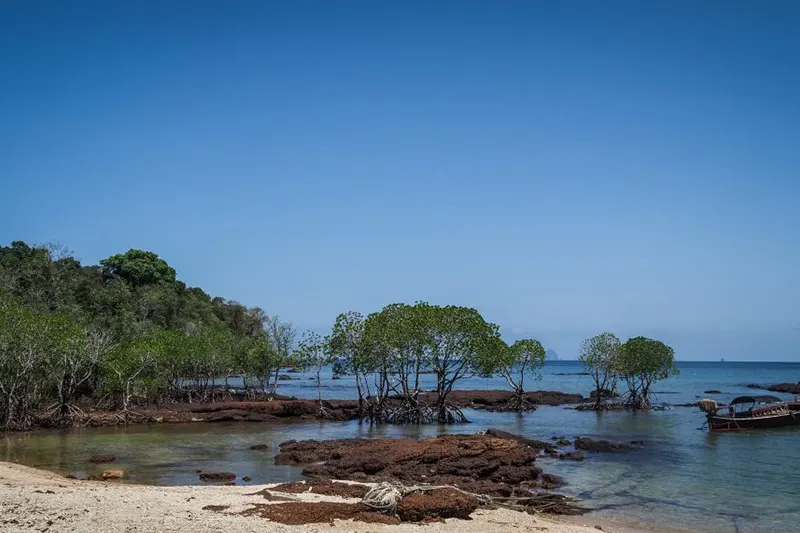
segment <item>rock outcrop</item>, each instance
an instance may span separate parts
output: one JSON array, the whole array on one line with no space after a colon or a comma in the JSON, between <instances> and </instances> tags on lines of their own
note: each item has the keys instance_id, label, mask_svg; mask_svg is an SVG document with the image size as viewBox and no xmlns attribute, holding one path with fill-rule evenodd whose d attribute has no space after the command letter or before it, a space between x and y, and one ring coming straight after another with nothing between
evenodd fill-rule
<instances>
[{"instance_id":1,"label":"rock outcrop","mask_svg":"<svg viewBox=\"0 0 800 533\"><path fill-rule=\"evenodd\" d=\"M113 455L94 455L87 460L91 463L99 464L106 463L110 463L115 461L116 457Z\"/></svg>"},{"instance_id":2,"label":"rock outcrop","mask_svg":"<svg viewBox=\"0 0 800 533\"><path fill-rule=\"evenodd\" d=\"M800 383L796 384L790 383L781 383L770 386L767 390L774 392L784 393L791 394L800 394Z\"/></svg>"},{"instance_id":3,"label":"rock outcrop","mask_svg":"<svg viewBox=\"0 0 800 533\"><path fill-rule=\"evenodd\" d=\"M590 398L595 399L599 397L604 398L613 398L618 396L611 390L607 389L599 389L593 390L590 394Z\"/></svg>"},{"instance_id":4,"label":"rock outcrop","mask_svg":"<svg viewBox=\"0 0 800 533\"><path fill-rule=\"evenodd\" d=\"M557 449L550 443L522 437L497 430L487 430L483 435L452 435L420 440L410 439L342 439L323 441L290 441L281 444L276 464L303 465L303 474L312 480L305 484L291 484L290 491L321 490L338 493L346 489L329 480L337 479L370 482L398 482L407 487L422 486L444 486L448 488L407 493L398 503L397 514L402 521L425 522L453 517L466 519L481 503L475 495L495 497L514 497L515 505L521 509L538 510L560 514L578 514L585 512L566 496L544 492L564 484L558 476L544 474L535 462L542 449ZM352 492L364 490L348 487ZM361 512L351 509L351 513ZM579 455L583 452L570 452Z\"/></svg>"},{"instance_id":5,"label":"rock outcrop","mask_svg":"<svg viewBox=\"0 0 800 533\"><path fill-rule=\"evenodd\" d=\"M458 390L450 392L448 399L451 404L461 408L485 409L493 411L512 411L516 409L508 403L515 396L511 391L501 390ZM576 404L580 403L585 399L579 394L574 394L557 391L533 391L525 394L526 401L533 406L540 405L556 406ZM420 395L420 399L429 403L436 402L436 393L425 393Z\"/></svg>"},{"instance_id":6,"label":"rock outcrop","mask_svg":"<svg viewBox=\"0 0 800 533\"><path fill-rule=\"evenodd\" d=\"M575 439L574 445L577 450L583 450L595 452L613 453L629 451L633 449L631 445L604 440L596 440L586 437L579 437Z\"/></svg>"},{"instance_id":7,"label":"rock outcrop","mask_svg":"<svg viewBox=\"0 0 800 533\"><path fill-rule=\"evenodd\" d=\"M228 472L204 472L199 474L199 480L207 482L228 482L232 481L237 478L236 474Z\"/></svg>"},{"instance_id":8,"label":"rock outcrop","mask_svg":"<svg viewBox=\"0 0 800 533\"><path fill-rule=\"evenodd\" d=\"M524 439L499 438L488 434L467 436L445 436L423 440L405 439L342 439L326 441L287 442L280 445L280 452L275 463L304 465L303 475L315 479L338 479L375 482L382 481L397 481L410 485L421 483L456 486L469 492L498 496L509 496L517 486L537 487L541 470L535 463L541 448L527 444Z\"/></svg>"},{"instance_id":9,"label":"rock outcrop","mask_svg":"<svg viewBox=\"0 0 800 533\"><path fill-rule=\"evenodd\" d=\"M112 470L104 470L100 475L101 480L105 481L110 480L116 480L124 478L124 471L119 469L114 469Z\"/></svg>"}]
</instances>

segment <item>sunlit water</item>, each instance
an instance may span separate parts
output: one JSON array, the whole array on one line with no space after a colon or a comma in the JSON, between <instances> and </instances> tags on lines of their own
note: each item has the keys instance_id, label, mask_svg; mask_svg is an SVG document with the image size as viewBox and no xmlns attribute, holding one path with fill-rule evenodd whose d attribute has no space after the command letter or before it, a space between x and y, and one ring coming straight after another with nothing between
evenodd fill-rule
<instances>
[{"instance_id":1,"label":"sunlit water","mask_svg":"<svg viewBox=\"0 0 800 533\"><path fill-rule=\"evenodd\" d=\"M474 433L491 426L535 438L590 436L622 441L644 439L644 449L624 454L589 454L585 462L577 463L541 458L543 469L563 476L569 484L562 491L579 497L599 515L640 523L660 523L671 527L715 533L780 533L800 530L800 428L712 435L700 429L704 416L690 406L637 414L618 412L599 415L560 407L543 407L529 414L467 412L473 423L455 426L393 426L373 427L355 422L332 423L304 422L161 425L10 434L0 444L0 459L63 472L96 472L103 468L86 462L92 454L116 454L114 467L126 470L126 482L157 484L200 484L195 470L231 472L252 478L252 484L300 479L300 468L273 464L279 443L292 439L397 436L419 437L444 433ZM714 397L722 401L753 392L743 386L749 383L767 384L796 381L800 376L800 364L682 363L680 376L658 384L656 401L675 404L693 402L710 388L724 392ZM548 363L542 381L531 387L587 394L592 387L588 377L577 374L581 367L571 362ZM316 384L303 375L298 380L281 382L281 393L305 397L316 397ZM353 383L347 380L331 380L329 374L322 382L324 396L332 398L354 397ZM464 383L461 388L476 389L504 388L499 380L474 379ZM266 452L249 450L252 444L268 444Z\"/></svg>"}]
</instances>

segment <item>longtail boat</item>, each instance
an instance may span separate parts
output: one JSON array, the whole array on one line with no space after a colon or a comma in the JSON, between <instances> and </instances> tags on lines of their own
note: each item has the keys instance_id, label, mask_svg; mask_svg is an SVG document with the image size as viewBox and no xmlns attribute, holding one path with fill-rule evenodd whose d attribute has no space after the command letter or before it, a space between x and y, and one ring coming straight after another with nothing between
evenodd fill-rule
<instances>
[{"instance_id":1,"label":"longtail boat","mask_svg":"<svg viewBox=\"0 0 800 533\"><path fill-rule=\"evenodd\" d=\"M711 432L774 428L795 425L800 425L800 402L786 402L775 396L759 395L736 397L728 406L719 406L716 401L709 399L701 400L698 405L706 414L708 427Z\"/></svg>"}]
</instances>

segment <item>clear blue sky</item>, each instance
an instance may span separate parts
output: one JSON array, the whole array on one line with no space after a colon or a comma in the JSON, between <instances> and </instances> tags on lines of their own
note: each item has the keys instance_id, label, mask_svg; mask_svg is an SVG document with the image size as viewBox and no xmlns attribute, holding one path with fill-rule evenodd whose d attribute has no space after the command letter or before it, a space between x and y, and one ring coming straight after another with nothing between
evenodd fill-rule
<instances>
[{"instance_id":1,"label":"clear blue sky","mask_svg":"<svg viewBox=\"0 0 800 533\"><path fill-rule=\"evenodd\" d=\"M800 244L800 2L793 1L350 2L192 1L141 2L4 0L0 12L0 241L63 242L86 263L135 247L159 252L188 284L277 313L301 327L327 326L338 312L352 309L368 312L390 302L419 300L475 306L509 331L572 339L550 343L567 358L584 331L667 331L662 336L746 335L784 339L771 359L797 359ZM676 340L687 358L716 358L685 341Z\"/></svg>"}]
</instances>

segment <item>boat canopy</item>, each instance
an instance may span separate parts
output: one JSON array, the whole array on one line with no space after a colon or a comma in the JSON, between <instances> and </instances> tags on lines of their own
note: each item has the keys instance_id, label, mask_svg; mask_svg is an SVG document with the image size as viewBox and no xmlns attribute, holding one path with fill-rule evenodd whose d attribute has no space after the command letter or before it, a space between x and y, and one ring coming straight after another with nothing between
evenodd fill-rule
<instances>
[{"instance_id":1,"label":"boat canopy","mask_svg":"<svg viewBox=\"0 0 800 533\"><path fill-rule=\"evenodd\" d=\"M732 400L730 404L732 405L737 404L752 403L767 404L776 403L780 403L784 401L779 398L774 396L766 395L757 395L755 396L744 396L738 397Z\"/></svg>"}]
</instances>

